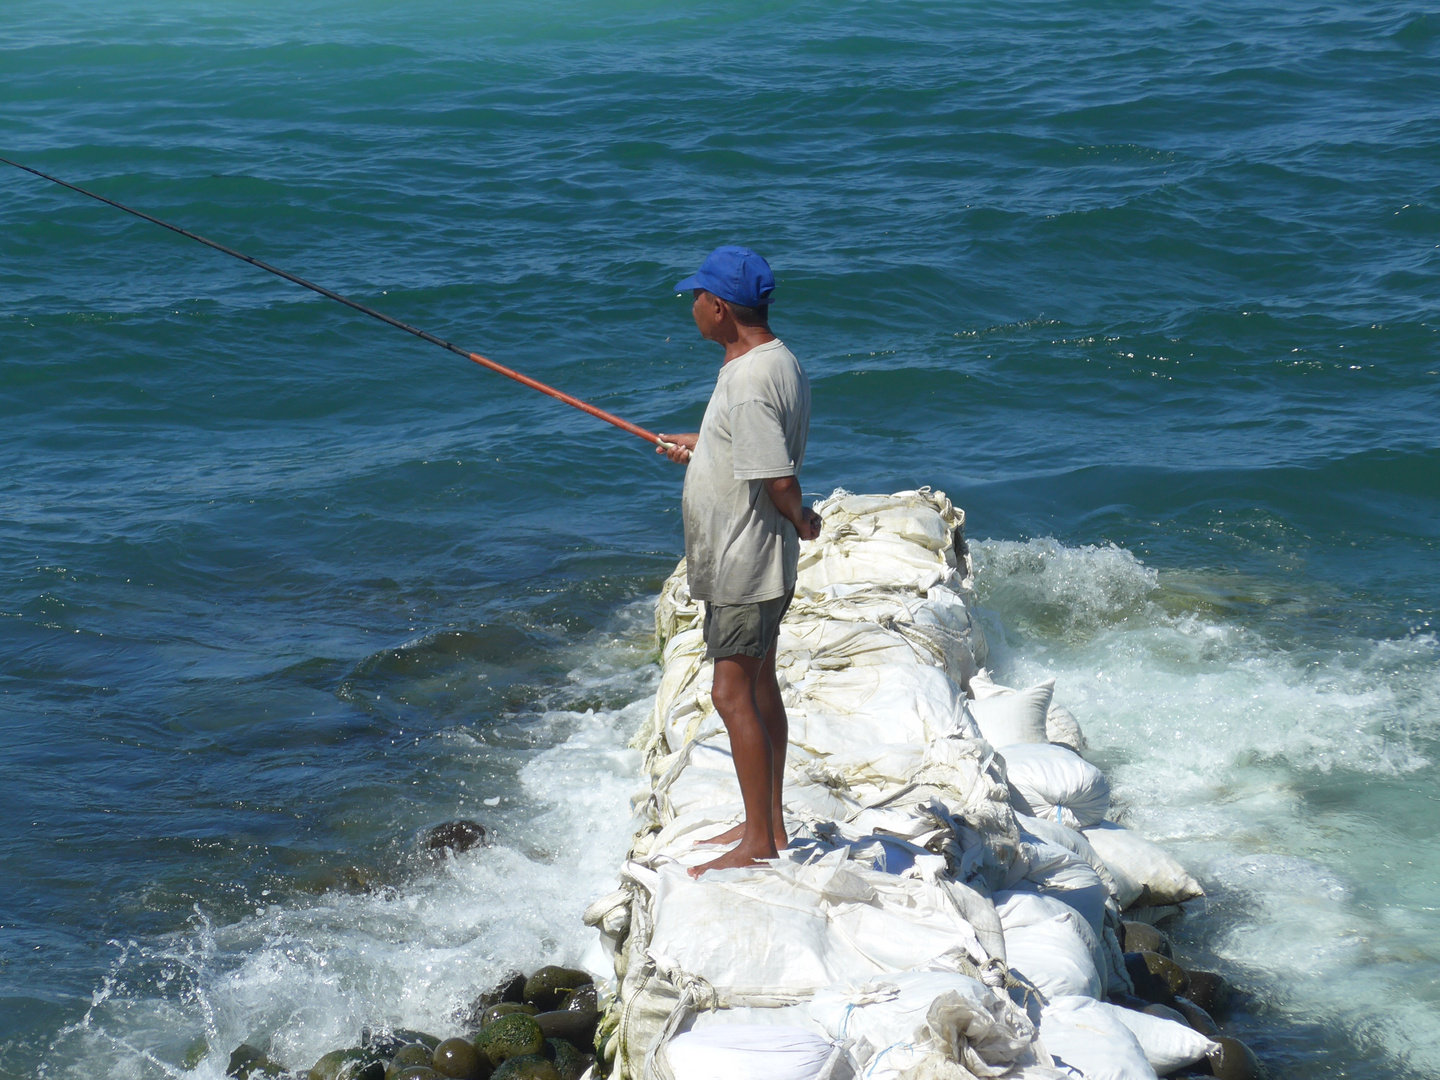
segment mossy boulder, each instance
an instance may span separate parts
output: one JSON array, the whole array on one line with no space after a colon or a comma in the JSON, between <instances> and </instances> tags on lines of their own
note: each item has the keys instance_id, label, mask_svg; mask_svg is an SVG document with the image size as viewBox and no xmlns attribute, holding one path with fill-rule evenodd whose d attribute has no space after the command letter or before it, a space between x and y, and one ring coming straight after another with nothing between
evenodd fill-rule
<instances>
[{"instance_id":1,"label":"mossy boulder","mask_svg":"<svg viewBox=\"0 0 1440 1080\"><path fill-rule=\"evenodd\" d=\"M555 1065L540 1054L529 1054L508 1059L492 1076L491 1080L562 1080Z\"/></svg>"},{"instance_id":2,"label":"mossy boulder","mask_svg":"<svg viewBox=\"0 0 1440 1080\"><path fill-rule=\"evenodd\" d=\"M413 1043L397 1049L386 1069L385 1080L398 1080L399 1075L405 1070L420 1067L432 1069L434 1050L420 1043Z\"/></svg>"},{"instance_id":3,"label":"mossy boulder","mask_svg":"<svg viewBox=\"0 0 1440 1080\"><path fill-rule=\"evenodd\" d=\"M492 1065L497 1066L512 1058L540 1054L545 1044L545 1038L535 1018L520 1011L503 1016L487 1025L475 1036L474 1045L481 1055L487 1058Z\"/></svg>"},{"instance_id":4,"label":"mossy boulder","mask_svg":"<svg viewBox=\"0 0 1440 1080\"><path fill-rule=\"evenodd\" d=\"M492 1070L492 1065L488 1058L482 1054L470 1040L459 1038L453 1038L442 1041L432 1054L431 1067L442 1076L456 1080L486 1080Z\"/></svg>"},{"instance_id":5,"label":"mossy boulder","mask_svg":"<svg viewBox=\"0 0 1440 1080\"><path fill-rule=\"evenodd\" d=\"M546 1038L563 1039L578 1045L588 1045L592 1042L599 1017L595 1012L587 1013L565 1010L558 1010L538 1014L535 1018L537 1024Z\"/></svg>"},{"instance_id":6,"label":"mossy boulder","mask_svg":"<svg viewBox=\"0 0 1440 1080\"><path fill-rule=\"evenodd\" d=\"M383 1058L378 1057L371 1048L355 1047L333 1051L321 1057L307 1074L308 1080L385 1080L386 1064Z\"/></svg>"},{"instance_id":7,"label":"mossy boulder","mask_svg":"<svg viewBox=\"0 0 1440 1080\"><path fill-rule=\"evenodd\" d=\"M586 972L555 966L547 966L539 969L527 979L523 996L525 1001L535 1005L542 1012L558 1009L566 993L587 984L593 984L593 977Z\"/></svg>"},{"instance_id":8,"label":"mossy boulder","mask_svg":"<svg viewBox=\"0 0 1440 1080\"><path fill-rule=\"evenodd\" d=\"M506 1001L493 1004L480 1011L477 1018L477 1026L482 1028L507 1015L514 1013L522 1013L533 1016L538 1014L540 1010L532 1004L515 1001Z\"/></svg>"},{"instance_id":9,"label":"mossy boulder","mask_svg":"<svg viewBox=\"0 0 1440 1080\"><path fill-rule=\"evenodd\" d=\"M543 1056L553 1064L561 1080L577 1080L583 1074L590 1063L590 1058L567 1040L547 1038Z\"/></svg>"},{"instance_id":10,"label":"mossy boulder","mask_svg":"<svg viewBox=\"0 0 1440 1080\"><path fill-rule=\"evenodd\" d=\"M282 1076L285 1071L281 1065L273 1061L261 1050L251 1044L242 1044L231 1054L227 1067L226 1076L239 1080L251 1080L251 1078L270 1078Z\"/></svg>"},{"instance_id":11,"label":"mossy boulder","mask_svg":"<svg viewBox=\"0 0 1440 1080\"><path fill-rule=\"evenodd\" d=\"M1223 1036L1216 1039L1221 1048L1207 1057L1213 1075L1220 1080L1265 1080L1268 1074L1265 1069L1247 1045L1236 1039Z\"/></svg>"}]
</instances>

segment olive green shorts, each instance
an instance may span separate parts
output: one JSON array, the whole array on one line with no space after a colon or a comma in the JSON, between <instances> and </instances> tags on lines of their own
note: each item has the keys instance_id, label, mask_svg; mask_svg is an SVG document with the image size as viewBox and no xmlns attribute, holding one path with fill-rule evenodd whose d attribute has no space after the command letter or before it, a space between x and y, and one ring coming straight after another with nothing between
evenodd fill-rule
<instances>
[{"instance_id":1,"label":"olive green shorts","mask_svg":"<svg viewBox=\"0 0 1440 1080\"><path fill-rule=\"evenodd\" d=\"M780 597L755 603L734 605L719 605L707 602L703 630L707 660L740 655L763 659L776 643L781 622L791 602L792 593Z\"/></svg>"}]
</instances>

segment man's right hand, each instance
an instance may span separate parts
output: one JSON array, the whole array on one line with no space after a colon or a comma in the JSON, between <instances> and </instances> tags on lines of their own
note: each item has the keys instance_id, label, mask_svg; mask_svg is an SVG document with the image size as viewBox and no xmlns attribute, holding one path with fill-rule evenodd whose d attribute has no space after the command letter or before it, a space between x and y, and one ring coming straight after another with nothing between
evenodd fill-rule
<instances>
[{"instance_id":1,"label":"man's right hand","mask_svg":"<svg viewBox=\"0 0 1440 1080\"><path fill-rule=\"evenodd\" d=\"M698 433L676 434L670 434L660 433L658 437L664 442L671 445L657 445L656 452L665 456L671 461L678 464L687 464L691 458L698 439Z\"/></svg>"}]
</instances>

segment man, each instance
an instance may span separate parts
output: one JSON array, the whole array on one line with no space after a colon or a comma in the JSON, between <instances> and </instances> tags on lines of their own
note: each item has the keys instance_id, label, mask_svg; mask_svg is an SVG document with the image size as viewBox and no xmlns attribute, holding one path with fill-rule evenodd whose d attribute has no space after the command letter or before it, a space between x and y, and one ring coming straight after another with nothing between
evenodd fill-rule
<instances>
[{"instance_id":1,"label":"man","mask_svg":"<svg viewBox=\"0 0 1440 1080\"><path fill-rule=\"evenodd\" d=\"M694 291L692 314L701 336L724 347L724 361L698 433L660 436L672 446L656 449L687 468L682 499L689 589L694 598L705 601L706 657L714 661L712 700L727 729L745 811L745 821L713 842L738 844L715 860L689 870L696 878L708 870L744 866L775 856L788 843L780 804L789 726L774 671L779 624L794 594L800 539L815 539L821 526L819 515L802 505L798 476L808 435L810 400L808 379L794 356L770 330L767 316L775 281L767 261L749 249L725 245L712 252L694 275L675 284L676 292Z\"/></svg>"}]
</instances>

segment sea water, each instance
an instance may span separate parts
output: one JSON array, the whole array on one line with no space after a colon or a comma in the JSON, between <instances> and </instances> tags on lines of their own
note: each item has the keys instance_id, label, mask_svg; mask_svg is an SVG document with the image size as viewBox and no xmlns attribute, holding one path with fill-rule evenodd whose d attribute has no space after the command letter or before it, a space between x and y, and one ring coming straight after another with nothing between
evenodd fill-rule
<instances>
[{"instance_id":1,"label":"sea water","mask_svg":"<svg viewBox=\"0 0 1440 1080\"><path fill-rule=\"evenodd\" d=\"M887 2L515 3L9 0L0 16L0 151L304 275L658 430L694 430L719 361L669 287L719 242L751 243L777 267L776 328L811 372L815 414L802 483L810 495L937 485L965 508L997 677L1017 685L1053 677L1113 782L1123 820L1166 844L1202 878L1210 900L1175 931L1185 957L1223 972L1244 993L1233 1024L1282 1077L1429 1077L1440 1073L1440 651L1435 634L1440 491L1440 14L1404 3ZM9 169L0 179L0 1067L4 1077L219 1077L236 1043L260 1040L295 1068L383 1023L454 1031L453 1015L507 968L577 960L588 939L579 913L613 885L638 775L629 742L657 677L649 603L680 554L679 473L636 440L419 341L119 212ZM437 860L416 839L424 827L460 816L485 823L493 846Z\"/></svg>"}]
</instances>

